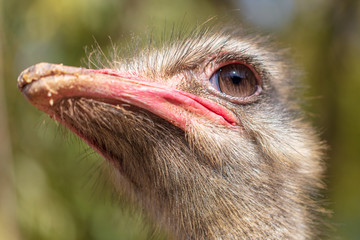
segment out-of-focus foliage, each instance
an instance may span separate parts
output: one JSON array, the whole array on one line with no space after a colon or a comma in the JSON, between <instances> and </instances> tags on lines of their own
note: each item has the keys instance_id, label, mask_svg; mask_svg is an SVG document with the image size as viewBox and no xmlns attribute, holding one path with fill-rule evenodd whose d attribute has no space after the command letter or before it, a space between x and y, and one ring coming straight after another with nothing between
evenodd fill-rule
<instances>
[{"instance_id":1,"label":"out-of-focus foliage","mask_svg":"<svg viewBox=\"0 0 360 240\"><path fill-rule=\"evenodd\" d=\"M148 34L160 35L175 23L193 26L213 17L241 20L258 30L273 34L283 47L290 47L296 63L304 69L304 83L310 86L306 95L309 101L303 106L313 113L309 117L321 131L323 137L329 144L327 181L329 188L325 195L334 214L332 221L335 230L328 239L360 239L360 113L359 108L360 98L360 4L358 0L330 1L295 1L289 5L284 22L277 26L255 25L254 14L267 12L258 5L254 11L242 11L249 8L249 1L183 0L172 1L158 0L18 0L0 1L0 174L0 239L88 239L167 239L166 234L157 231L139 211L131 209L126 201L120 201L111 194L111 186L100 173L102 159L71 135L64 136L64 131L28 103L16 88L16 78L22 70L29 66L42 61L86 66L80 59L86 59L84 47L94 45L94 39L105 48L113 42L123 46L131 42L135 36Z\"/></svg>"}]
</instances>

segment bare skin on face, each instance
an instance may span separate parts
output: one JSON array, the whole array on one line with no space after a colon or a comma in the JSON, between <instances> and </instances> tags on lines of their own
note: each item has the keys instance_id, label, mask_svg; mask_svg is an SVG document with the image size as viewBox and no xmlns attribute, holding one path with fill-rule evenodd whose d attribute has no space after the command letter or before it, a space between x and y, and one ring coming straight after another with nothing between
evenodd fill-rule
<instances>
[{"instance_id":1,"label":"bare skin on face","mask_svg":"<svg viewBox=\"0 0 360 240\"><path fill-rule=\"evenodd\" d=\"M114 61L107 69L89 69L44 63L40 63L25 70L18 78L18 87L32 104L71 130L109 161L117 173L114 185L121 188L137 204L142 206L151 217L178 239L309 239L317 236L317 215L323 212L317 201L319 189L323 188L321 180L323 171L322 156L323 146L309 124L303 121L292 89L297 87L291 68L284 63L279 55L267 49L264 42L258 37L243 36L235 31L230 33L208 31L201 34L194 34L185 39L170 42L168 46L158 49L145 49L143 53L127 61Z\"/></svg>"}]
</instances>

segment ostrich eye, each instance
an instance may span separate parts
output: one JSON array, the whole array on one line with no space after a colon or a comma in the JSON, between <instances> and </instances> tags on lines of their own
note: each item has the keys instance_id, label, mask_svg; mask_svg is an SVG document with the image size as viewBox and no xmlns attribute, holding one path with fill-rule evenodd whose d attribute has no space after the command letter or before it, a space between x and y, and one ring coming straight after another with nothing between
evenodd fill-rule
<instances>
[{"instance_id":1,"label":"ostrich eye","mask_svg":"<svg viewBox=\"0 0 360 240\"><path fill-rule=\"evenodd\" d=\"M254 73L250 68L243 64L238 63L234 63L222 67L217 70L210 78L210 82L215 89L230 96L244 98L253 95L257 91L258 87L258 82L256 77Z\"/></svg>"}]
</instances>

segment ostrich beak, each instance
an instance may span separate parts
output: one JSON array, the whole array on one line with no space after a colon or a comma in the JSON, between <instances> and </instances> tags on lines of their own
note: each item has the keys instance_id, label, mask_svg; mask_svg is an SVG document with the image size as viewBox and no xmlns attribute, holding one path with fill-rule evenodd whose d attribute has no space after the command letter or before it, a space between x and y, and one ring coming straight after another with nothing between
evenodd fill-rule
<instances>
[{"instance_id":1,"label":"ostrich beak","mask_svg":"<svg viewBox=\"0 0 360 240\"><path fill-rule=\"evenodd\" d=\"M40 110L59 120L59 117L54 110L57 102L62 99L79 97L88 98L115 105L124 104L129 104L146 110L166 120L185 131L196 121L203 119L212 121L219 124L231 126L236 125L237 120L233 113L215 102L172 88L152 82L133 74L106 69L95 70L47 63L39 63L23 71L18 79L18 87L30 102Z\"/></svg>"}]
</instances>

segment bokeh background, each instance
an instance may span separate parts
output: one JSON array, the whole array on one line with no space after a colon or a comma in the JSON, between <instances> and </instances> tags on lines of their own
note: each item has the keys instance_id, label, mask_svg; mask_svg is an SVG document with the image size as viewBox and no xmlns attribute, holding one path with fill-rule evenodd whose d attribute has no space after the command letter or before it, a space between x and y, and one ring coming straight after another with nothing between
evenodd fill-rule
<instances>
[{"instance_id":1,"label":"bokeh background","mask_svg":"<svg viewBox=\"0 0 360 240\"><path fill-rule=\"evenodd\" d=\"M116 201L106 180L102 179L100 168L102 159L87 148L72 136L65 136L56 124L29 104L17 90L16 79L20 72L27 67L42 61L78 66L86 66L85 48L94 45L94 39L105 48L113 42L122 46L132 42L136 36L145 36L150 29L154 35L164 33L164 27L183 22L190 26L201 23L214 16L219 20L232 18L234 24L241 23L259 32L269 34L278 41L280 46L291 49L293 60L305 73L303 82L308 100L303 106L311 113L308 117L319 130L329 146L326 160L328 167L326 181L329 189L323 194L328 201L328 206L334 213L330 221L334 229L328 239L360 239L360 0L222 0L179 0L175 1L151 0L0 0L0 239L8 240L27 239L31 240L84 239L88 240L137 239L167 239L166 233L155 229L137 210L129 209L127 201Z\"/></svg>"}]
</instances>

